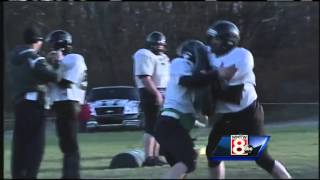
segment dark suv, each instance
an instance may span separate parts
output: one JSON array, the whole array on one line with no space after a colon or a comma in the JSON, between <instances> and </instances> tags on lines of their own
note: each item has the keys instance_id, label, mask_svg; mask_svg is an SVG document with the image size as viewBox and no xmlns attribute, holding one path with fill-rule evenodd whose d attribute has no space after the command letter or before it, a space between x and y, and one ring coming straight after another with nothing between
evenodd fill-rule
<instances>
[{"instance_id":1,"label":"dark suv","mask_svg":"<svg viewBox=\"0 0 320 180\"><path fill-rule=\"evenodd\" d=\"M88 93L86 100L89 106L91 115L89 120L86 123L86 127L89 132L97 128L102 127L133 127L131 126L142 128L144 123L141 119L141 112L139 106L139 97L138 92L136 88L131 86L107 86L101 87L92 88Z\"/></svg>"}]
</instances>

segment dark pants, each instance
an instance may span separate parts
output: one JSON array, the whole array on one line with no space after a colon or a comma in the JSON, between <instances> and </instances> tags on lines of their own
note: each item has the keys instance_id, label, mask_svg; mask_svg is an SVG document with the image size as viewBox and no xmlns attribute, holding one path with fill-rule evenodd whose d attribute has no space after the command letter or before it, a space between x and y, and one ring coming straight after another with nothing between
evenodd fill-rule
<instances>
[{"instance_id":1,"label":"dark pants","mask_svg":"<svg viewBox=\"0 0 320 180\"><path fill-rule=\"evenodd\" d=\"M155 125L158 120L160 113L160 106L152 104L141 104L142 111L144 112L145 120L144 124L145 122L144 128L145 132L153 136L154 136L154 133Z\"/></svg>"},{"instance_id":2,"label":"dark pants","mask_svg":"<svg viewBox=\"0 0 320 180\"><path fill-rule=\"evenodd\" d=\"M16 104L15 105L15 120L13 136L12 150L11 173L13 179L22 178L32 179L36 179L44 152L45 136L45 122L44 109L39 103L34 101L23 100Z\"/></svg>"},{"instance_id":3,"label":"dark pants","mask_svg":"<svg viewBox=\"0 0 320 180\"><path fill-rule=\"evenodd\" d=\"M220 164L220 161L213 161L209 159L214 151L221 137L227 135L236 134L259 135L265 135L264 128L264 115L263 108L258 101L254 101L250 106L239 112L233 113L229 113L223 114L222 119L214 124L214 126L210 133L206 150L207 157L208 159L209 167L214 167ZM274 161L268 153L266 148L260 157L256 162L258 165L270 173L271 173L272 169L274 165Z\"/></svg>"},{"instance_id":4,"label":"dark pants","mask_svg":"<svg viewBox=\"0 0 320 180\"><path fill-rule=\"evenodd\" d=\"M59 141L59 147L63 154L63 167L62 178L80 178L80 171L79 173L80 165L80 154L78 144L77 136L80 107L80 104L75 101L60 101L54 103L53 108L55 110L57 118L56 121L56 126L57 134Z\"/></svg>"},{"instance_id":5,"label":"dark pants","mask_svg":"<svg viewBox=\"0 0 320 180\"><path fill-rule=\"evenodd\" d=\"M155 132L155 139L159 142L161 149L162 153L166 158L167 162L172 166L179 162L183 162L188 168L187 173L191 172L195 170L196 162L196 158L197 156L194 150L194 144L192 139L188 131L180 124L178 120L171 117L165 116L160 116L160 120L156 123Z\"/></svg>"},{"instance_id":6,"label":"dark pants","mask_svg":"<svg viewBox=\"0 0 320 180\"><path fill-rule=\"evenodd\" d=\"M145 117L145 124L144 128L145 132L153 136L154 136L154 131L155 125L159 117L160 113L161 106L157 105L156 104L156 97L152 94L145 88L140 88L139 91L141 101L140 105ZM157 89L162 92L165 90L163 89Z\"/></svg>"}]
</instances>

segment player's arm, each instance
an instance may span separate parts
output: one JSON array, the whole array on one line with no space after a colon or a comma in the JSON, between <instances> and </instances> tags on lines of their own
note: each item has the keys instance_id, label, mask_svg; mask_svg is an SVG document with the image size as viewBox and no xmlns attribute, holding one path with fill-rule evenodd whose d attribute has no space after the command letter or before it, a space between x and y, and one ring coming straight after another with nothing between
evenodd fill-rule
<instances>
[{"instance_id":1,"label":"player's arm","mask_svg":"<svg viewBox=\"0 0 320 180\"><path fill-rule=\"evenodd\" d=\"M219 78L213 80L210 85L211 85L212 96L223 101L231 103L240 104L240 102L242 98L242 93L244 86L244 84L232 85L228 85L228 81L225 79Z\"/></svg>"},{"instance_id":2,"label":"player's arm","mask_svg":"<svg viewBox=\"0 0 320 180\"><path fill-rule=\"evenodd\" d=\"M60 66L61 62L63 58L62 52L60 51L52 51L47 54L46 58L49 64L51 64L53 68L57 70ZM72 83L72 82L66 79L62 78L61 79L58 83L58 84L60 87L66 89L64 88L69 88Z\"/></svg>"},{"instance_id":3,"label":"player's arm","mask_svg":"<svg viewBox=\"0 0 320 180\"><path fill-rule=\"evenodd\" d=\"M61 62L63 58L63 56L62 51L51 51L46 55L46 59L49 64L53 66L52 67L55 69L58 69L60 66Z\"/></svg>"},{"instance_id":4,"label":"player's arm","mask_svg":"<svg viewBox=\"0 0 320 180\"><path fill-rule=\"evenodd\" d=\"M156 102L159 106L160 105L163 103L163 99L161 94L154 83L151 77L153 73L154 68L154 64L151 58L146 55L142 54L136 54L138 55L134 56L135 64L134 62L135 68L135 74L141 81L148 92L152 94L156 97Z\"/></svg>"},{"instance_id":5,"label":"player's arm","mask_svg":"<svg viewBox=\"0 0 320 180\"><path fill-rule=\"evenodd\" d=\"M65 79L62 79L58 84L58 86L64 89L70 88L72 83L74 83L70 81Z\"/></svg>"},{"instance_id":6,"label":"player's arm","mask_svg":"<svg viewBox=\"0 0 320 180\"><path fill-rule=\"evenodd\" d=\"M186 87L196 88L197 87L204 87L208 85L213 80L211 79L215 79L218 77L218 73L217 71L213 71L210 73L205 73L207 74L202 73L198 73L191 75L187 75L181 76L179 80L179 84Z\"/></svg>"},{"instance_id":7,"label":"player's arm","mask_svg":"<svg viewBox=\"0 0 320 180\"><path fill-rule=\"evenodd\" d=\"M82 79L78 86L79 88L83 90L87 90L87 84L88 86L87 77L87 70L85 70L81 75L81 79ZM68 89L66 88L71 88L71 86L73 83L77 83L75 82L74 82L68 79L64 78L62 78L62 79L58 84L61 88Z\"/></svg>"},{"instance_id":8,"label":"player's arm","mask_svg":"<svg viewBox=\"0 0 320 180\"><path fill-rule=\"evenodd\" d=\"M219 99L230 103L239 104L242 98L242 94L244 86L244 83L240 83L242 84L224 86L221 90L219 94ZM243 79L246 75L252 71L254 66L253 57L251 53L247 51L242 54L243 55L239 57L240 59L237 64L238 70L234 78L238 80L239 80Z\"/></svg>"},{"instance_id":9,"label":"player's arm","mask_svg":"<svg viewBox=\"0 0 320 180\"><path fill-rule=\"evenodd\" d=\"M155 96L158 96L162 94L159 91L151 78L151 76L147 75L139 75L138 77L140 78L143 84L147 90L148 91Z\"/></svg>"},{"instance_id":10,"label":"player's arm","mask_svg":"<svg viewBox=\"0 0 320 180\"><path fill-rule=\"evenodd\" d=\"M78 87L82 89L81 84L81 83L86 81L86 73L87 69L83 56L79 54L68 55L72 57L67 58L69 59L68 60L64 59L63 62L65 69L62 80L57 84L62 88L70 88L72 84L76 84ZM86 83L82 84L85 85L85 84ZM78 81L80 80L81 82Z\"/></svg>"},{"instance_id":11,"label":"player's arm","mask_svg":"<svg viewBox=\"0 0 320 180\"><path fill-rule=\"evenodd\" d=\"M237 79L243 79L249 73L253 71L254 66L254 62L252 54L248 51L244 51L239 58L237 65L238 70L234 78Z\"/></svg>"},{"instance_id":12,"label":"player's arm","mask_svg":"<svg viewBox=\"0 0 320 180\"><path fill-rule=\"evenodd\" d=\"M50 82L59 82L61 79L61 74L57 71L49 64L47 62L45 58L40 56L33 56L29 61L32 69L36 77L43 81Z\"/></svg>"},{"instance_id":13,"label":"player's arm","mask_svg":"<svg viewBox=\"0 0 320 180\"><path fill-rule=\"evenodd\" d=\"M182 76L179 81L179 84L184 86L191 87L204 87L210 84L217 84L218 81L219 83L221 79L227 80L231 79L234 75L238 69L233 65L228 67L218 69L214 69L205 73L195 73L191 75L187 76Z\"/></svg>"},{"instance_id":14,"label":"player's arm","mask_svg":"<svg viewBox=\"0 0 320 180\"><path fill-rule=\"evenodd\" d=\"M204 87L208 85L212 75L212 78L216 78L218 75L217 76L217 71L213 71L209 73L204 73L200 72L196 73L192 73L194 67L192 62L188 61L174 60L171 65L170 67L170 71L173 76L174 77L178 77L178 84L189 88L199 88Z\"/></svg>"}]
</instances>

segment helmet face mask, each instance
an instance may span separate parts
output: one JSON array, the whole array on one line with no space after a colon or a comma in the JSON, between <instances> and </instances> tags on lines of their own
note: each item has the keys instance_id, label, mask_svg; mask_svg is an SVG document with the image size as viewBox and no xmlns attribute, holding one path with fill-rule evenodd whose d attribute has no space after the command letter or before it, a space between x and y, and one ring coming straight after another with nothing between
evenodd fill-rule
<instances>
[{"instance_id":1,"label":"helmet face mask","mask_svg":"<svg viewBox=\"0 0 320 180\"><path fill-rule=\"evenodd\" d=\"M55 30L48 34L47 39L46 37L46 42L48 42L50 46L53 50L60 50L65 54L67 54L71 52L72 48L72 38L71 34L66 31L62 30Z\"/></svg>"},{"instance_id":2,"label":"helmet face mask","mask_svg":"<svg viewBox=\"0 0 320 180\"><path fill-rule=\"evenodd\" d=\"M218 38L208 38L208 43L211 48L211 51L217 55L217 56L225 54L229 52L233 47L232 45L226 43L226 41L224 41L221 39L217 37Z\"/></svg>"},{"instance_id":3,"label":"helmet face mask","mask_svg":"<svg viewBox=\"0 0 320 180\"><path fill-rule=\"evenodd\" d=\"M166 50L166 46L161 44L158 44L154 45L150 45L150 50L154 53L158 55L161 53L165 52Z\"/></svg>"},{"instance_id":4,"label":"helmet face mask","mask_svg":"<svg viewBox=\"0 0 320 180\"><path fill-rule=\"evenodd\" d=\"M147 47L155 54L158 55L166 51L166 38L163 33L162 33L158 31L154 31L147 35L146 39L146 43Z\"/></svg>"},{"instance_id":5,"label":"helmet face mask","mask_svg":"<svg viewBox=\"0 0 320 180\"><path fill-rule=\"evenodd\" d=\"M237 46L238 46L240 39L240 32L237 26L231 22L230 21L220 20L222 21L218 21L209 27L207 31L207 41L210 46L211 46L212 52L213 52L217 55L222 55L227 53L232 49ZM218 44L217 41L221 41Z\"/></svg>"}]
</instances>

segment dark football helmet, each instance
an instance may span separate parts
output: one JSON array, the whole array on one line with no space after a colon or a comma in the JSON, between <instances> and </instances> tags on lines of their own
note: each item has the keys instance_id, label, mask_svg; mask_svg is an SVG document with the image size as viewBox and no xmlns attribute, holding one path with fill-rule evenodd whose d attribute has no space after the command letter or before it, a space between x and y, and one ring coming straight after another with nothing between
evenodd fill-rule
<instances>
[{"instance_id":1,"label":"dark football helmet","mask_svg":"<svg viewBox=\"0 0 320 180\"><path fill-rule=\"evenodd\" d=\"M158 55L160 53L166 51L166 50L165 46L167 45L166 40L166 38L164 34L158 31L154 31L147 35L146 40L147 47L154 53Z\"/></svg>"},{"instance_id":2,"label":"dark football helmet","mask_svg":"<svg viewBox=\"0 0 320 180\"><path fill-rule=\"evenodd\" d=\"M209 61L207 48L204 43L198 40L186 40L188 41L184 41L178 48L177 51L177 55L191 61L195 64L194 70L192 71L196 72L200 72L202 70L208 70L210 67Z\"/></svg>"},{"instance_id":3,"label":"dark football helmet","mask_svg":"<svg viewBox=\"0 0 320 180\"><path fill-rule=\"evenodd\" d=\"M217 55L221 55L229 52L230 50L239 45L240 39L240 32L237 26L233 23L229 21L223 20L219 21L218 21L212 25L207 29L207 37L208 43L211 47L212 48L212 52L216 53ZM218 42L219 43L214 43L214 42Z\"/></svg>"},{"instance_id":4,"label":"dark football helmet","mask_svg":"<svg viewBox=\"0 0 320 180\"><path fill-rule=\"evenodd\" d=\"M65 54L71 53L70 52L72 48L72 37L70 33L66 31L62 30L57 30L50 32L46 39L46 43L47 41L49 43L51 48L55 50L63 50L61 51Z\"/></svg>"}]
</instances>

